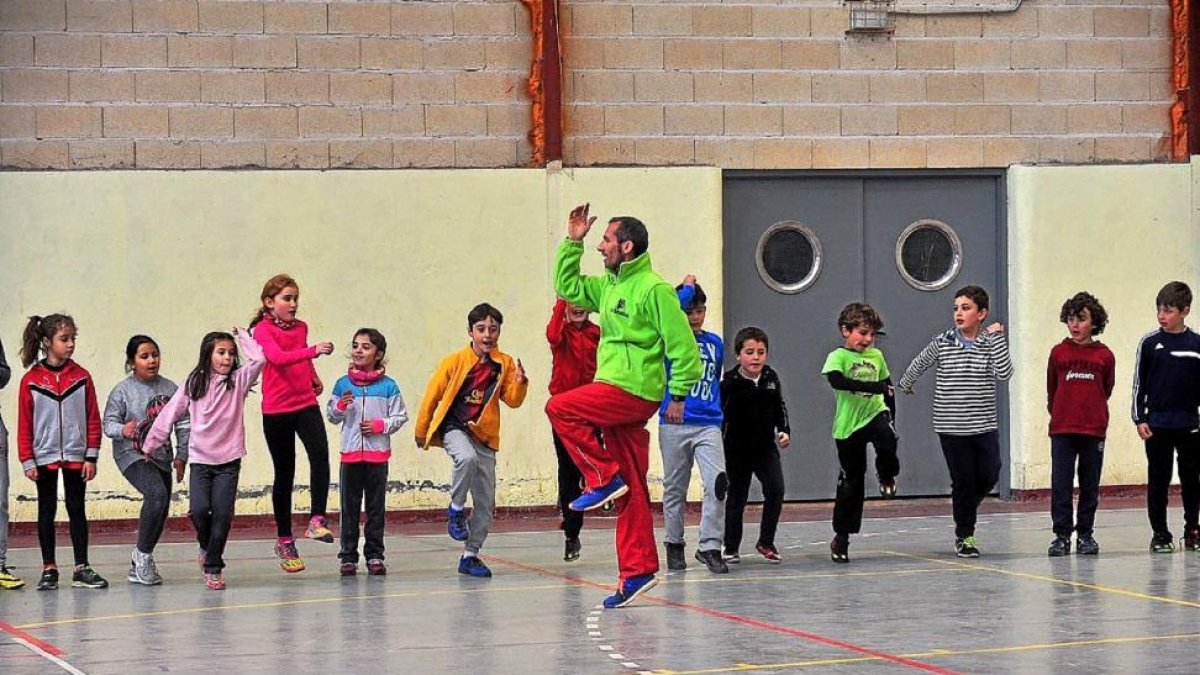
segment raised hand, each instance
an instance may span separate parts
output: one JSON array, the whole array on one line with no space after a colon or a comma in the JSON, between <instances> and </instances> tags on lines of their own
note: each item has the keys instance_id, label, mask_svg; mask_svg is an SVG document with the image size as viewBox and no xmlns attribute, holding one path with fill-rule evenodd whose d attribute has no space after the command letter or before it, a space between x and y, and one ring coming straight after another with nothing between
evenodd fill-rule
<instances>
[{"instance_id":1,"label":"raised hand","mask_svg":"<svg viewBox=\"0 0 1200 675\"><path fill-rule=\"evenodd\" d=\"M526 372L520 359L518 358L516 363L517 367L517 374L519 383L524 384L528 382L528 378Z\"/></svg>"},{"instance_id":2,"label":"raised hand","mask_svg":"<svg viewBox=\"0 0 1200 675\"><path fill-rule=\"evenodd\" d=\"M328 341L324 342L321 342L314 345L317 355L329 355L333 353L334 349L333 343Z\"/></svg>"},{"instance_id":3,"label":"raised hand","mask_svg":"<svg viewBox=\"0 0 1200 675\"><path fill-rule=\"evenodd\" d=\"M986 333L997 333L1004 332L1005 327L1002 323L998 322L994 322L986 327Z\"/></svg>"},{"instance_id":4,"label":"raised hand","mask_svg":"<svg viewBox=\"0 0 1200 675\"><path fill-rule=\"evenodd\" d=\"M570 213L567 225L567 237L576 241L582 241L596 220L596 216L589 216L590 203L585 203L574 208Z\"/></svg>"}]
</instances>

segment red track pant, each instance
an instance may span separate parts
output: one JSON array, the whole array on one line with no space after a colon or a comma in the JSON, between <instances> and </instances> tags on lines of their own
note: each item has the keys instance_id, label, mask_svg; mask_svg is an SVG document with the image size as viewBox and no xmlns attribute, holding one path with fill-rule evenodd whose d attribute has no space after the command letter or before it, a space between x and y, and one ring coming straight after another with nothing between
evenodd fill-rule
<instances>
[{"instance_id":1,"label":"red track pant","mask_svg":"<svg viewBox=\"0 0 1200 675\"><path fill-rule=\"evenodd\" d=\"M594 489L606 484L619 474L630 491L616 502L617 523L616 545L620 579L658 572L659 564L646 478L648 469L650 433L645 428L647 420L659 409L659 402L645 400L608 383L594 382L551 397L545 409L554 431L564 443L568 453L580 470L588 487Z\"/></svg>"}]
</instances>

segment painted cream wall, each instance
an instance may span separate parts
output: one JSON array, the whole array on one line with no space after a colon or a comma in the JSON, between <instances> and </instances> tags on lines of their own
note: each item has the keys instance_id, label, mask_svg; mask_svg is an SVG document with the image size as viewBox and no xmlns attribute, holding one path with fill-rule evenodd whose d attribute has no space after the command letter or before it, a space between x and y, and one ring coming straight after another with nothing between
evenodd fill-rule
<instances>
[{"instance_id":1,"label":"painted cream wall","mask_svg":"<svg viewBox=\"0 0 1200 675\"><path fill-rule=\"evenodd\" d=\"M245 324L256 307L262 282L280 270L293 274L302 286L301 316L310 324L310 340L333 340L339 351L316 362L327 387L344 371L346 347L355 328L371 324L389 337L390 374L397 380L414 415L428 377L441 357L466 343L465 313L477 302L490 301L506 315L500 348L523 360L533 383L523 408L503 412L498 503L505 506L553 504L555 497L555 460L544 408L550 362L543 332L553 300L552 261L570 206L588 200L601 222L612 215L634 214L648 223L654 267L672 282L694 272L709 291L711 328L721 330L721 182L717 168L631 169L268 172L92 172L0 174L0 288L5 288L0 330L15 382L0 394L0 406L15 438L19 340L27 315L65 311L74 315L80 329L76 358L95 375L101 404L122 375L124 345L131 333L148 333L162 344L165 375L180 383L195 364L200 337L206 332ZM394 437L389 508L442 507L446 501L450 464L441 451L417 452L411 422ZM270 513L271 464L262 439L258 393L247 404L248 453L242 475L238 514ZM106 439L98 477L89 489L89 516L95 518L134 518L139 504L132 489L116 471ZM15 521L35 520L34 486L20 475L14 446L8 465L13 477L12 516ZM599 254L585 256L584 272L601 274ZM297 491L296 511L308 507L309 493ZM299 460L298 482L307 483L306 461ZM596 227L586 242L594 247L603 228ZM337 429L329 426L331 451L336 451ZM654 460L651 473L661 481L661 460ZM180 500L172 514L187 510Z\"/></svg>"},{"instance_id":2,"label":"painted cream wall","mask_svg":"<svg viewBox=\"0 0 1200 675\"><path fill-rule=\"evenodd\" d=\"M1011 340L1016 371L1010 387L1013 489L1048 489L1050 476L1045 380L1045 369L1050 348L1066 336L1065 326L1058 321L1061 304L1076 292L1085 289L1098 297L1110 314L1110 323L1101 338L1115 353L1118 380L1110 404L1110 423L1102 485L1141 485L1145 483L1144 449L1130 420L1133 357L1139 337L1156 328L1154 297L1164 283L1178 278L1200 291L1200 160L1189 164L1068 167L1013 166L1008 173L1009 224L1008 243Z\"/></svg>"}]
</instances>

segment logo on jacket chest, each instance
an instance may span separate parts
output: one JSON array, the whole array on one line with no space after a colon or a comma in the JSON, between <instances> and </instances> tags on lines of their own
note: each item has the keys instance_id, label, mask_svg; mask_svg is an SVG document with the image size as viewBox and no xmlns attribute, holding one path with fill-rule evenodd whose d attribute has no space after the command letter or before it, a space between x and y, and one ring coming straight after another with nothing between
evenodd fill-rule
<instances>
[{"instance_id":1,"label":"logo on jacket chest","mask_svg":"<svg viewBox=\"0 0 1200 675\"><path fill-rule=\"evenodd\" d=\"M612 312L617 315L627 318L629 317L626 304L626 299L622 298L618 298L616 305L613 307Z\"/></svg>"}]
</instances>

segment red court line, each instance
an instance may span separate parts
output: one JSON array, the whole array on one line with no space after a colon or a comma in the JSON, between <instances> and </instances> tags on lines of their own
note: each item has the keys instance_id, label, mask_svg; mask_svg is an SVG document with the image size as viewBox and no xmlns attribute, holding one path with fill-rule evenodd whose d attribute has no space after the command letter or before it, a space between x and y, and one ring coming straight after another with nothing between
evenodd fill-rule
<instances>
[{"instance_id":1,"label":"red court line","mask_svg":"<svg viewBox=\"0 0 1200 675\"><path fill-rule=\"evenodd\" d=\"M675 601L658 596L642 595L641 599L654 603L686 610L743 625L794 637L837 648L915 669L941 675L958 675L957 672L905 657L875 650L852 643L821 635L777 625L743 616L682 602ZM544 576L561 579L576 585L608 590L614 587L562 574L540 567L487 555L484 559L489 560Z\"/></svg>"},{"instance_id":2,"label":"red court line","mask_svg":"<svg viewBox=\"0 0 1200 675\"><path fill-rule=\"evenodd\" d=\"M27 642L37 647L50 655L57 657L65 656L64 652L52 644L39 639L19 629L12 625L0 620L0 631Z\"/></svg>"}]
</instances>

